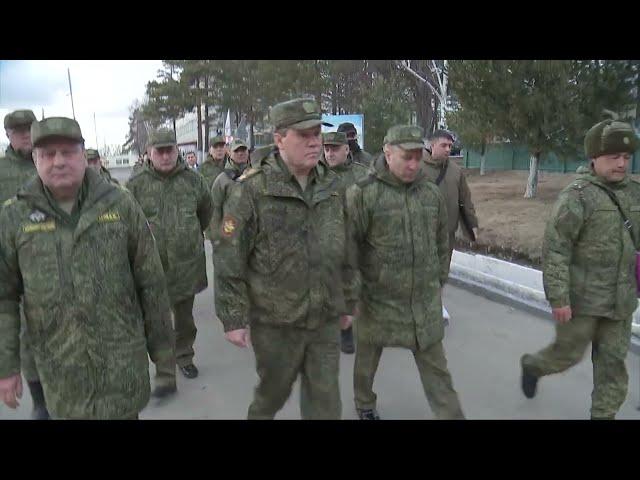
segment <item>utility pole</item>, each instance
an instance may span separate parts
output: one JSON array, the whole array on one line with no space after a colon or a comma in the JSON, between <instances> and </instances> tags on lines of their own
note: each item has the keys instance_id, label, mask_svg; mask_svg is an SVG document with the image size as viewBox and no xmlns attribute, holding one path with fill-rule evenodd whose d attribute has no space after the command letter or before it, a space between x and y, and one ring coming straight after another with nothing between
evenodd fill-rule
<instances>
[{"instance_id":1,"label":"utility pole","mask_svg":"<svg viewBox=\"0 0 640 480\"><path fill-rule=\"evenodd\" d=\"M68 77L70 96L71 98L72 110L74 121L75 119L75 112L73 98L72 91L72 87L70 74L70 70L68 67Z\"/></svg>"},{"instance_id":2,"label":"utility pole","mask_svg":"<svg viewBox=\"0 0 640 480\"><path fill-rule=\"evenodd\" d=\"M96 149L99 148L98 137L97 133L96 118L95 111L94 114L94 129L96 141Z\"/></svg>"}]
</instances>

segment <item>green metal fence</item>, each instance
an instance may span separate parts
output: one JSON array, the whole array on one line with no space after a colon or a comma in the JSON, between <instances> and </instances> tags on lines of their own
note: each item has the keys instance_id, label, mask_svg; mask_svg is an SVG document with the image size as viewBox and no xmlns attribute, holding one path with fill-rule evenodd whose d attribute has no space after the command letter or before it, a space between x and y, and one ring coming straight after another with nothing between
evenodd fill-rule
<instances>
[{"instance_id":1,"label":"green metal fence","mask_svg":"<svg viewBox=\"0 0 640 480\"><path fill-rule=\"evenodd\" d=\"M498 170L529 170L530 153L527 147L520 146L506 143L508 144L496 144L488 146L485 155L485 168L487 171ZM551 151L550 153L542 155L540 163L540 170L544 171L564 173L570 173L575 172L578 166L587 164L586 158L582 157L560 157ZM461 164L466 168L480 168L480 153L473 150L462 149L462 160ZM631 173L640 173L640 149L632 156L631 169Z\"/></svg>"}]
</instances>

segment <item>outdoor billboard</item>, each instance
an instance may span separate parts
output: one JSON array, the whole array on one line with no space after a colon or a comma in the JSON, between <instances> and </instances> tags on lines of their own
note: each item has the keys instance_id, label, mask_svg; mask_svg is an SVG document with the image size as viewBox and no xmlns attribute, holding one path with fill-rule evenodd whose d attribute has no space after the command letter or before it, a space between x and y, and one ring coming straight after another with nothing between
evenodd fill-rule
<instances>
[{"instance_id":1,"label":"outdoor billboard","mask_svg":"<svg viewBox=\"0 0 640 480\"><path fill-rule=\"evenodd\" d=\"M333 115L323 114L322 117L323 121L333 124L333 127L322 126L322 132L330 132L337 131L338 126L342 123L348 122L353 124L357 130L358 136L357 140L359 145L363 150L365 149L364 134L364 114Z\"/></svg>"}]
</instances>

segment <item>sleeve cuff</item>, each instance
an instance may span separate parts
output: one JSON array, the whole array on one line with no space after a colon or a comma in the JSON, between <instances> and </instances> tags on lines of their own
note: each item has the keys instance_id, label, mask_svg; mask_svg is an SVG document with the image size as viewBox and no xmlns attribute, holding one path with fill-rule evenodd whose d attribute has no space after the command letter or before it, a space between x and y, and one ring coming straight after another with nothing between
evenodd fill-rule
<instances>
[{"instance_id":1,"label":"sleeve cuff","mask_svg":"<svg viewBox=\"0 0 640 480\"><path fill-rule=\"evenodd\" d=\"M225 333L236 330L247 328L248 324L242 320L240 319L231 319L226 321L222 321Z\"/></svg>"}]
</instances>

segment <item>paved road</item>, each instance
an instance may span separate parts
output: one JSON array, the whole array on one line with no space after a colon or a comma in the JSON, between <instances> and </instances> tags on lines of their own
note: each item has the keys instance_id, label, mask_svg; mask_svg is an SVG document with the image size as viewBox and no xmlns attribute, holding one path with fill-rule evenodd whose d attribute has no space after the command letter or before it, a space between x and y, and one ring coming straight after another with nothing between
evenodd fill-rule
<instances>
[{"instance_id":1,"label":"paved road","mask_svg":"<svg viewBox=\"0 0 640 480\"><path fill-rule=\"evenodd\" d=\"M459 393L464 411L469 419L588 419L589 413L592 373L589 351L582 363L563 374L545 378L539 384L538 396L531 400L524 398L519 387L519 358L523 353L536 351L552 340L554 331L552 322L486 299L452 286L447 286L444 293L445 303L453 318L446 332L445 347L455 387ZM141 415L142 419L244 419L257 379L252 350L236 348L224 340L221 324L214 316L212 287L196 296L195 317L199 331L195 346L196 354L195 360L201 372L197 379L190 380L178 375L178 395L161 403L153 399ZM422 390L417 370L410 352L402 349L385 349L375 382L381 416L386 419L429 419L433 417ZM618 419L640 419L640 412L635 409L638 404L640 367L638 356L629 354L627 361L630 378L629 393ZM340 379L344 419L355 419L352 380L354 355L342 355ZM27 391L20 407L14 412L0 405L0 419L23 419L29 416L31 401ZM298 403L299 391L297 383L292 395L277 419L297 419L300 415ZM212 279L210 247L207 243L208 276Z\"/></svg>"}]
</instances>

